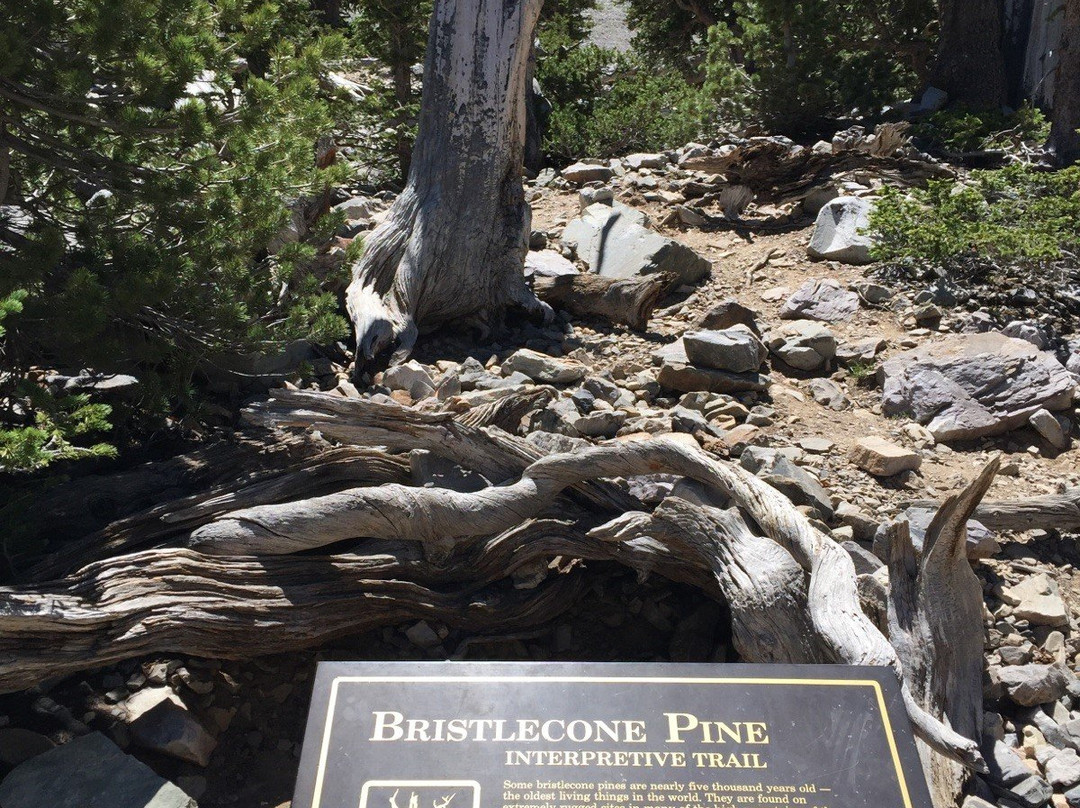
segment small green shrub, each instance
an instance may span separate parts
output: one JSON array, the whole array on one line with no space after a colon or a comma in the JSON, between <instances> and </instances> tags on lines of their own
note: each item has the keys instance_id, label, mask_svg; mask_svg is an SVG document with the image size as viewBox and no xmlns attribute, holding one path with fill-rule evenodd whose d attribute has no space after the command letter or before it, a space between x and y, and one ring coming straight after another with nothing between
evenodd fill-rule
<instances>
[{"instance_id":1,"label":"small green shrub","mask_svg":"<svg viewBox=\"0 0 1080 808\"><path fill-rule=\"evenodd\" d=\"M537 76L552 106L545 142L545 151L554 161L565 162L584 157L613 157L636 151L657 151L682 145L701 136L706 124L707 110L703 95L672 70L659 71L644 64L640 57L603 49L590 45L562 45L546 51L549 55L539 62Z\"/></svg>"},{"instance_id":2,"label":"small green shrub","mask_svg":"<svg viewBox=\"0 0 1080 808\"><path fill-rule=\"evenodd\" d=\"M1012 149L1024 144L1043 144L1049 135L1050 125L1041 111L1028 104L1013 112L1005 113L1000 110L978 111L961 108L949 108L933 113L913 127L912 134L926 142L928 148L954 152L967 152L988 149Z\"/></svg>"},{"instance_id":3,"label":"small green shrub","mask_svg":"<svg viewBox=\"0 0 1080 808\"><path fill-rule=\"evenodd\" d=\"M939 263L970 254L998 259L1052 259L1080 248L1080 166L1057 172L1039 171L1018 163L1000 170L973 172L967 184L952 180L932 181L926 189L908 193L889 188L871 212L870 229L876 240L875 258L887 260L907 257Z\"/></svg>"},{"instance_id":4,"label":"small green shrub","mask_svg":"<svg viewBox=\"0 0 1080 808\"><path fill-rule=\"evenodd\" d=\"M91 403L87 395L53 397L43 388L9 371L2 380L0 404L0 472L31 471L43 468L56 460L115 456L115 448L102 442L87 446L78 445L89 435L112 429L108 419L112 409L108 405ZM0 340L6 335L4 320L21 312L28 293L20 288L0 299ZM0 342L0 355L4 346Z\"/></svg>"}]
</instances>

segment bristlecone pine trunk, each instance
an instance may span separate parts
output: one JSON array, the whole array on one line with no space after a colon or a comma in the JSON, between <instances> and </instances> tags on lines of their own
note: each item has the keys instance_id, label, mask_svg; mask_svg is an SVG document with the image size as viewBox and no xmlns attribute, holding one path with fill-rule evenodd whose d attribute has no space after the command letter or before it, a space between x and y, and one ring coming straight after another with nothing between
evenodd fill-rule
<instances>
[{"instance_id":1,"label":"bristlecone pine trunk","mask_svg":"<svg viewBox=\"0 0 1080 808\"><path fill-rule=\"evenodd\" d=\"M530 45L543 0L437 0L431 21L418 135L413 152L407 185L384 222L371 236L364 256L355 267L346 302L357 333L357 370L396 348L399 359L409 352L418 332L454 320L468 320L484 327L499 320L508 307L519 306L536 315L550 311L526 286L523 269L532 217L521 183L526 121L525 96Z\"/></svg>"},{"instance_id":2,"label":"bristlecone pine trunk","mask_svg":"<svg viewBox=\"0 0 1080 808\"><path fill-rule=\"evenodd\" d=\"M937 54L930 70L929 84L947 92L951 103L957 103L980 109L997 108L1005 102L1006 86L1003 46L1003 16L1001 0L939 0L940 31Z\"/></svg>"},{"instance_id":3,"label":"bristlecone pine trunk","mask_svg":"<svg viewBox=\"0 0 1080 808\"><path fill-rule=\"evenodd\" d=\"M1065 0L1060 60L1057 67L1053 101L1052 124L1048 148L1058 162L1065 163L1074 161L1080 158L1080 83L1080 0Z\"/></svg>"}]
</instances>

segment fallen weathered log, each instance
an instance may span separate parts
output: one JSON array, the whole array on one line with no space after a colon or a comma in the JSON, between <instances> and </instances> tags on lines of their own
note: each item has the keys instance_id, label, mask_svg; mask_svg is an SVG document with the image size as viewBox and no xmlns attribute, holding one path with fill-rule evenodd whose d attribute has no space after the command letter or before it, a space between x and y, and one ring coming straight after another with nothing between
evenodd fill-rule
<instances>
[{"instance_id":1,"label":"fallen weathered log","mask_svg":"<svg viewBox=\"0 0 1080 808\"><path fill-rule=\"evenodd\" d=\"M979 504L972 516L991 530L1020 532L1038 529L1063 531L1067 532L1080 531L1080 488L1073 487L1059 494L1030 497L1020 500L987 501ZM913 504L920 506L937 507L938 503L931 501L921 501Z\"/></svg>"},{"instance_id":2,"label":"fallen weathered log","mask_svg":"<svg viewBox=\"0 0 1080 808\"><path fill-rule=\"evenodd\" d=\"M252 558L213 558L182 549L146 551L96 563L63 580L34 589L0 590L0 693L31 687L43 680L145 654L171 652L221 659L236 659L315 646L331 638L416 619L430 619L473 631L517 629L551 620L574 602L579 575L558 576L532 592L503 587L479 591L475 585L442 590L410 581L410 563L385 556L360 556Z\"/></svg>"},{"instance_id":3,"label":"fallen weathered log","mask_svg":"<svg viewBox=\"0 0 1080 808\"><path fill-rule=\"evenodd\" d=\"M642 279L615 280L588 273L555 277L537 277L534 282L534 290L540 300L556 308L562 308L577 316L597 316L615 323L625 324L636 330L644 330L653 311L664 292L671 286L672 279L664 274Z\"/></svg>"},{"instance_id":4,"label":"fallen weathered log","mask_svg":"<svg viewBox=\"0 0 1080 808\"><path fill-rule=\"evenodd\" d=\"M749 662L819 663L827 661L824 650L816 640L807 606L806 573L790 554L772 540L754 535L737 512L692 504L676 497L669 497L652 514L630 513L591 531L588 535L608 541L648 547L650 539L681 558L691 558L714 577L732 615L733 642L740 657ZM648 558L648 554L627 560L632 566Z\"/></svg>"}]
</instances>

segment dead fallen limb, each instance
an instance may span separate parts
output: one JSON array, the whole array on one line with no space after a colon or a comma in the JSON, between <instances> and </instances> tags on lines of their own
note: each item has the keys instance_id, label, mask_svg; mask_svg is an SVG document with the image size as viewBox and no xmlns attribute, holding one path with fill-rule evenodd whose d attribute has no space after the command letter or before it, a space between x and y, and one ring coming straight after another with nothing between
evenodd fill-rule
<instances>
[{"instance_id":1,"label":"dead fallen limb","mask_svg":"<svg viewBox=\"0 0 1080 808\"><path fill-rule=\"evenodd\" d=\"M661 297L671 285L671 277L662 275L636 280L615 280L588 273L579 274L554 277L537 277L534 282L534 290L540 300L556 308L562 308L577 316L597 316L615 323L625 324L636 330L646 329L650 317Z\"/></svg>"},{"instance_id":2,"label":"dead fallen limb","mask_svg":"<svg viewBox=\"0 0 1080 808\"><path fill-rule=\"evenodd\" d=\"M1067 488L1063 493L1025 498L1020 500L985 501L975 509L973 517L992 530L1021 532L1038 529L1072 532L1080 531L1080 488ZM930 507L937 507L938 503L931 501L921 501L913 504Z\"/></svg>"}]
</instances>

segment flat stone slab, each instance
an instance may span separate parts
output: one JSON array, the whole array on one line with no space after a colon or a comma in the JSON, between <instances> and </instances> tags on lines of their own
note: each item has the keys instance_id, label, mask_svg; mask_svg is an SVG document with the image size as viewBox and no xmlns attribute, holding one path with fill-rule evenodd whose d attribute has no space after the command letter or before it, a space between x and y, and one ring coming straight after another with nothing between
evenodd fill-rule
<instances>
[{"instance_id":1,"label":"flat stone slab","mask_svg":"<svg viewBox=\"0 0 1080 808\"><path fill-rule=\"evenodd\" d=\"M318 668L292 808L547 808L641 806L649 808L701 808L745 805L811 808L927 808L931 805L895 674L882 667L615 663L323 663Z\"/></svg>"},{"instance_id":2,"label":"flat stone slab","mask_svg":"<svg viewBox=\"0 0 1080 808\"><path fill-rule=\"evenodd\" d=\"M878 436L870 436L857 440L850 451L850 456L855 465L874 476L889 477L910 470L917 470L921 465L921 458L917 453L894 444Z\"/></svg>"},{"instance_id":3,"label":"flat stone slab","mask_svg":"<svg viewBox=\"0 0 1080 808\"><path fill-rule=\"evenodd\" d=\"M779 313L780 319L806 319L827 322L837 322L849 319L859 310L860 302L858 294L844 288L835 279L818 279L807 281L785 302Z\"/></svg>"},{"instance_id":4,"label":"flat stone slab","mask_svg":"<svg viewBox=\"0 0 1080 808\"><path fill-rule=\"evenodd\" d=\"M589 206L580 217L569 223L563 232L562 241L575 249L578 257L586 263L591 271L612 279L627 279L662 273L670 274L678 284L692 284L704 278L711 271L711 263L689 247L649 229L646 215L627 206L617 203L613 205L597 204Z\"/></svg>"},{"instance_id":5,"label":"flat stone slab","mask_svg":"<svg viewBox=\"0 0 1080 808\"><path fill-rule=\"evenodd\" d=\"M1040 350L1027 341L990 333L953 335L901 354L883 363L878 372L883 392L883 411L887 416L907 415L927 427L938 441L967 440L1004 433L1024 425L1038 409L1059 410L1071 405L1077 381L1052 354Z\"/></svg>"},{"instance_id":6,"label":"flat stone slab","mask_svg":"<svg viewBox=\"0 0 1080 808\"><path fill-rule=\"evenodd\" d=\"M162 778L141 762L126 754L103 734L94 732L36 756L17 767L0 784L0 804L7 808L197 808L197 803L177 786Z\"/></svg>"}]
</instances>

